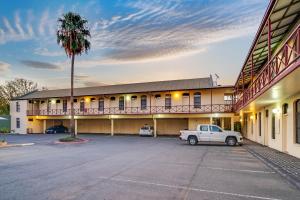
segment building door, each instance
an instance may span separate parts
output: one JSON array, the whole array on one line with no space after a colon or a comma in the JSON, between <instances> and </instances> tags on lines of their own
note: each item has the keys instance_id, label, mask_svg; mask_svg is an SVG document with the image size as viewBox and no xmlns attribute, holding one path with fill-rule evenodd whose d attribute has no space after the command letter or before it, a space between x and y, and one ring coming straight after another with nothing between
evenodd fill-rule
<instances>
[{"instance_id":1,"label":"building door","mask_svg":"<svg viewBox=\"0 0 300 200\"><path fill-rule=\"evenodd\" d=\"M269 127L268 129L269 124L268 126L269 114L269 110L265 110L265 118L264 122L265 120L264 131L264 145L266 145L267 147L268 143L268 138L269 132L268 134Z\"/></svg>"}]
</instances>

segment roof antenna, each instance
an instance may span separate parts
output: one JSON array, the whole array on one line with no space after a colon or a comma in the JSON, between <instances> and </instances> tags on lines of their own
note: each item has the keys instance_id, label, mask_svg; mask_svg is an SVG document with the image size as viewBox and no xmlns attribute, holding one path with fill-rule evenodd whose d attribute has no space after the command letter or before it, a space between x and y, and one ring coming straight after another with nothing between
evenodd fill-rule
<instances>
[{"instance_id":1,"label":"roof antenna","mask_svg":"<svg viewBox=\"0 0 300 200\"><path fill-rule=\"evenodd\" d=\"M215 73L216 74L214 74L216 79L215 80L215 85L218 86L217 81L220 77L219 76L219 75Z\"/></svg>"}]
</instances>

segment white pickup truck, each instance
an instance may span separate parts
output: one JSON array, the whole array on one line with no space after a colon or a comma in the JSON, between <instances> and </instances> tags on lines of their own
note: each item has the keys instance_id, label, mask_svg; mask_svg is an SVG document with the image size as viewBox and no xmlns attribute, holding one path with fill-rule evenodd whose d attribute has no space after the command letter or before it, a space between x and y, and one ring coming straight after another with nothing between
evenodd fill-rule
<instances>
[{"instance_id":1,"label":"white pickup truck","mask_svg":"<svg viewBox=\"0 0 300 200\"><path fill-rule=\"evenodd\" d=\"M220 128L219 126L206 124L200 124L195 131L189 130L181 130L180 133L180 139L186 141L191 145L195 145L199 142L219 142L224 143L230 146L234 146L238 144L242 145L243 141L243 137L242 136L239 132L231 131L227 131Z\"/></svg>"}]
</instances>

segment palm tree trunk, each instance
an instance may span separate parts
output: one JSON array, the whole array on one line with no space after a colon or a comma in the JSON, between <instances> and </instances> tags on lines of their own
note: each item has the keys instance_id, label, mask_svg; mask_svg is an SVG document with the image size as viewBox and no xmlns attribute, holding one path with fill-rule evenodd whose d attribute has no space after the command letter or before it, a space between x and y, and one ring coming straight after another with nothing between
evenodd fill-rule
<instances>
[{"instance_id":1,"label":"palm tree trunk","mask_svg":"<svg viewBox=\"0 0 300 200\"><path fill-rule=\"evenodd\" d=\"M71 61L71 94L70 98L71 106L71 115L70 124L71 136L75 138L77 133L75 132L75 128L74 111L74 90L73 92L74 88L74 62L75 56L76 55L72 54Z\"/></svg>"}]
</instances>

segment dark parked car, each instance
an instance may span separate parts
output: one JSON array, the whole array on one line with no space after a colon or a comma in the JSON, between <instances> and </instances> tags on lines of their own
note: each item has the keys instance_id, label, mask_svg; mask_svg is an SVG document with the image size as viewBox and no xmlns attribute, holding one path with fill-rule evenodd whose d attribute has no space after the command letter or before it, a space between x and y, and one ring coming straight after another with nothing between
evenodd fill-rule
<instances>
[{"instance_id":1,"label":"dark parked car","mask_svg":"<svg viewBox=\"0 0 300 200\"><path fill-rule=\"evenodd\" d=\"M67 133L68 132L68 128L63 126L64 125L60 125L58 126L54 126L49 128L44 132L47 134L64 133Z\"/></svg>"}]
</instances>

